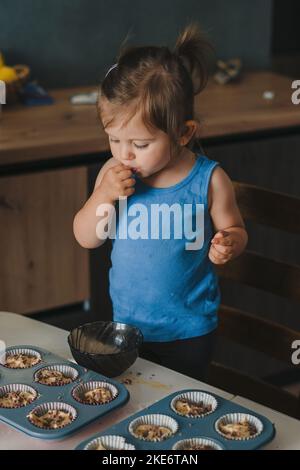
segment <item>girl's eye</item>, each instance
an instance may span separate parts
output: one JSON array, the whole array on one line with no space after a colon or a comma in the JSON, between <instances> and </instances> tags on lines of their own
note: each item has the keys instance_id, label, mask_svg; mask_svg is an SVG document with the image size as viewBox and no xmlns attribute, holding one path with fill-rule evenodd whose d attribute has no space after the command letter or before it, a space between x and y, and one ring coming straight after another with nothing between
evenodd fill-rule
<instances>
[{"instance_id":1,"label":"girl's eye","mask_svg":"<svg viewBox=\"0 0 300 470\"><path fill-rule=\"evenodd\" d=\"M134 144L135 147L139 149L143 149L147 147L148 147L149 144L145 144L140 146L136 144ZM117 143L120 141L118 140L109 139L111 143Z\"/></svg>"},{"instance_id":2,"label":"girl's eye","mask_svg":"<svg viewBox=\"0 0 300 470\"><path fill-rule=\"evenodd\" d=\"M135 147L139 149L143 149L147 147L148 147L149 144L145 144L141 146L139 146L135 144L134 145Z\"/></svg>"}]
</instances>

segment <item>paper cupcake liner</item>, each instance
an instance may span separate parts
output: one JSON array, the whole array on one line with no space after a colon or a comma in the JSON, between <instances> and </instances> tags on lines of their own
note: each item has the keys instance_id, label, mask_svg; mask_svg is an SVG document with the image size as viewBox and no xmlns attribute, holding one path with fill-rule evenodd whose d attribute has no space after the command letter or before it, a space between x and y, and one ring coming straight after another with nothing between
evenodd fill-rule
<instances>
[{"instance_id":1,"label":"paper cupcake liner","mask_svg":"<svg viewBox=\"0 0 300 470\"><path fill-rule=\"evenodd\" d=\"M1 360L1 365L9 369L14 369L18 370L22 369L26 369L37 366L41 361L41 354L38 352L32 349L24 348L10 348L6 350L5 354L2 355ZM7 356L19 355L17 354L22 354L35 357L39 360L38 361L37 363L31 366L21 367L11 367L6 364L6 360Z\"/></svg>"},{"instance_id":2,"label":"paper cupcake liner","mask_svg":"<svg viewBox=\"0 0 300 470\"><path fill-rule=\"evenodd\" d=\"M187 450L186 448L193 445L198 445L196 446L202 445L206 445L212 447L211 451L212 450L224 450L222 446L212 439L199 437L200 438L193 438L181 440L176 442L172 448L172 450Z\"/></svg>"},{"instance_id":3,"label":"paper cupcake liner","mask_svg":"<svg viewBox=\"0 0 300 470\"><path fill-rule=\"evenodd\" d=\"M167 439L171 437L176 433L178 429L178 425L177 421L169 416L161 414L151 414L139 417L132 421L129 425L129 431L133 437L141 440L155 442L159 442L163 440ZM138 426L143 424L147 424L165 427L171 430L171 436L166 436L168 437L150 439L141 437L135 434L135 430Z\"/></svg>"},{"instance_id":4,"label":"paper cupcake liner","mask_svg":"<svg viewBox=\"0 0 300 470\"><path fill-rule=\"evenodd\" d=\"M35 389L30 386L23 384L8 384L10 385L1 386L0 389L0 396L1 398L6 394L10 392L21 392L19 391L27 392L31 392L34 396L28 403L24 404L9 406L4 406L0 404L0 408L11 409L21 408L22 407L27 406L32 403L32 402L38 398L38 393Z\"/></svg>"},{"instance_id":5,"label":"paper cupcake liner","mask_svg":"<svg viewBox=\"0 0 300 470\"><path fill-rule=\"evenodd\" d=\"M261 421L256 417L252 415L244 413L231 413L221 417L216 421L215 425L215 429L223 438L231 440L236 440L243 441L253 439L257 437L262 433L263 429L263 425ZM219 425L222 424L237 423L246 420L256 428L257 432L251 436L247 437L234 437L224 433L219 429Z\"/></svg>"},{"instance_id":6,"label":"paper cupcake liner","mask_svg":"<svg viewBox=\"0 0 300 470\"><path fill-rule=\"evenodd\" d=\"M71 392L74 399L82 404L95 406L104 405L114 400L118 396L119 392L116 386L110 383L102 381L89 381L91 382L82 383L76 386ZM94 403L89 403L84 400L84 393L89 391L100 387L108 389L112 395L111 399L104 402Z\"/></svg>"},{"instance_id":7,"label":"paper cupcake liner","mask_svg":"<svg viewBox=\"0 0 300 470\"><path fill-rule=\"evenodd\" d=\"M177 414L189 418L202 418L214 412L218 405L217 401L215 397L207 393L200 391L189 391L191 392L186 392L176 396L173 398L170 405L172 410ZM205 405L211 405L211 410L198 415L194 415L181 413L175 408L176 402L181 399L184 399L192 403L199 404L202 402Z\"/></svg>"},{"instance_id":8,"label":"paper cupcake liner","mask_svg":"<svg viewBox=\"0 0 300 470\"><path fill-rule=\"evenodd\" d=\"M60 386L69 385L69 383L63 383L62 381L57 383L45 383L41 381L40 382L39 374L44 370L56 371L60 372L69 378L71 378L72 382L73 382L77 379L79 374L77 370L74 368L68 365L49 365L41 368L40 368L35 372L34 377L35 382L39 383L40 384L52 387L53 386Z\"/></svg>"},{"instance_id":9,"label":"paper cupcake liner","mask_svg":"<svg viewBox=\"0 0 300 470\"><path fill-rule=\"evenodd\" d=\"M42 416L48 412L46 411L53 410L57 410L65 412L70 413L72 417L72 421L66 425L56 426L58 427L53 428L49 426L40 426L32 421L30 415L27 415L27 419L29 420L31 424L39 428L44 429L51 430L55 430L66 427L67 426L71 424L77 417L77 412L75 408L70 405L66 403L58 402L50 402L39 405L30 412L33 413L39 417Z\"/></svg>"},{"instance_id":10,"label":"paper cupcake liner","mask_svg":"<svg viewBox=\"0 0 300 470\"><path fill-rule=\"evenodd\" d=\"M90 442L84 447L84 450L102 450L97 448L99 444L103 446L106 450L135 450L135 446L131 444L126 443L126 441L124 437L115 435L109 435L105 436L102 436L94 439Z\"/></svg>"}]
</instances>

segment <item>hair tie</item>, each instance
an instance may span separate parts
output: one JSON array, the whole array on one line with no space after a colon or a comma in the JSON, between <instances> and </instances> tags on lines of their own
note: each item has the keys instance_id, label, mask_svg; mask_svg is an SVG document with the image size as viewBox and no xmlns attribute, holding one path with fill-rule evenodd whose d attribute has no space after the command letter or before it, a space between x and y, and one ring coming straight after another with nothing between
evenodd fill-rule
<instances>
[{"instance_id":1,"label":"hair tie","mask_svg":"<svg viewBox=\"0 0 300 470\"><path fill-rule=\"evenodd\" d=\"M116 68L118 64L116 63L112 65L107 72L105 76L105 79L109 73L115 68Z\"/></svg>"}]
</instances>

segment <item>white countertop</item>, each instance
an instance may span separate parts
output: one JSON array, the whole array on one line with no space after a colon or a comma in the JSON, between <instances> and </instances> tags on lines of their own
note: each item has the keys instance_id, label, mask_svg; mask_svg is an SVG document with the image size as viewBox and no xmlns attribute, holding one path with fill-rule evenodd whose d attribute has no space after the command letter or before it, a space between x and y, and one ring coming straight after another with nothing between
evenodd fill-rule
<instances>
[{"instance_id":1,"label":"white countertop","mask_svg":"<svg viewBox=\"0 0 300 470\"><path fill-rule=\"evenodd\" d=\"M130 393L130 401L123 407L115 411L108 416L87 426L81 431L61 441L48 441L32 438L8 425L0 422L0 449L73 449L82 441L147 406L176 391L187 388L195 388L213 392L220 396L245 406L267 417L276 425L276 437L264 448L269 449L300 449L300 422L294 419L241 397L236 397L206 384L142 359L138 358L134 365L114 381L129 377L133 383L127 386ZM27 344L39 346L67 359L73 360L67 342L68 331L63 330L27 317L7 312L0 312L0 340L4 341L7 346L22 344Z\"/></svg>"}]
</instances>

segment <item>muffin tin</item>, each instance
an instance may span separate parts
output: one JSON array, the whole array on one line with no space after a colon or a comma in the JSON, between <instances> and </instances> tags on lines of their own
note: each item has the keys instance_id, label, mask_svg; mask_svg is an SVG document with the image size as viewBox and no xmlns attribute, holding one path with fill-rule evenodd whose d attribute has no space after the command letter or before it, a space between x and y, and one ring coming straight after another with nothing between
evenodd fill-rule
<instances>
[{"instance_id":1,"label":"muffin tin","mask_svg":"<svg viewBox=\"0 0 300 470\"><path fill-rule=\"evenodd\" d=\"M4 390L15 390L17 387L11 387L11 384L20 384L33 388L37 393L37 398L29 404L21 407L13 408L8 408L0 407L0 419L10 425L34 437L44 439L61 439L80 429L84 426L97 419L126 404L129 399L129 393L125 386L115 381L95 372L88 370L76 364L66 360L46 350L39 347L23 345L6 348L6 352L17 350L32 350L41 355L41 359L39 363L29 368L9 368L0 361L0 390L5 386ZM49 404L49 409L56 409L64 405L65 410L70 410L74 419L71 423L64 427L56 429L39 428L28 420L27 415L36 408L39 410L45 410L45 403ZM85 404L81 402L73 396L74 389L80 385L88 383L89 382L101 382L114 390L114 394L115 398L109 402L101 404ZM64 385L47 385L37 382L38 371L47 366L57 366L60 371L68 372L72 379L71 383Z\"/></svg>"},{"instance_id":2,"label":"muffin tin","mask_svg":"<svg viewBox=\"0 0 300 470\"><path fill-rule=\"evenodd\" d=\"M80 443L75 450L89 450L89 444L96 439L105 436L117 436L124 439L125 444L132 445L138 450L176 450L180 448L181 442L191 438L195 443L200 437L202 443L214 445L219 450L252 450L260 448L274 438L275 432L274 425L265 417L241 406L212 393L194 389L178 391L172 394L107 429L105 432L99 433ZM260 423L257 436L241 440L226 438L221 435L216 429L216 423L221 417L236 416L245 416L249 416L250 420L255 422ZM155 419L159 421L159 415L163 415L164 423L169 416L170 424L174 419L178 425L177 431L170 437L158 442L148 441L134 437L132 433L132 426L135 422L140 423ZM181 396L200 396L205 397L206 402L212 404L212 411L203 415L195 417L189 417L178 414L174 408L174 398ZM150 418L150 414L155 417Z\"/></svg>"}]
</instances>

